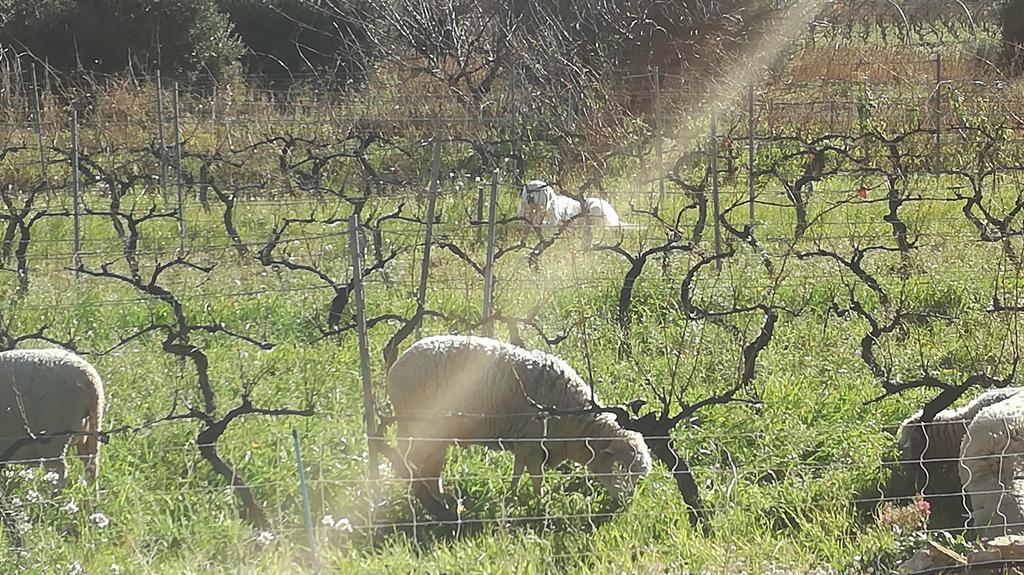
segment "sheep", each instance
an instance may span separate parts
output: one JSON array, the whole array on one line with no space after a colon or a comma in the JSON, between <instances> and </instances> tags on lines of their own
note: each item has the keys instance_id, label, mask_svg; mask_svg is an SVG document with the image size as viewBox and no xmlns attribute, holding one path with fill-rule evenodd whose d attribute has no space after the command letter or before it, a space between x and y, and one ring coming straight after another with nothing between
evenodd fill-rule
<instances>
[{"instance_id":1,"label":"sheep","mask_svg":"<svg viewBox=\"0 0 1024 575\"><path fill-rule=\"evenodd\" d=\"M1024 395L1014 394L1002 401L983 408L975 415L967 428L960 450L960 478L965 492L970 498L972 510L970 516L971 524L981 537L995 537L1024 531L1024 424Z\"/></svg>"},{"instance_id":2,"label":"sheep","mask_svg":"<svg viewBox=\"0 0 1024 575\"><path fill-rule=\"evenodd\" d=\"M935 469L935 464L956 464L958 460L962 441L968 425L983 408L998 403L1019 393L1024 388L1016 387L987 390L963 407L956 409L946 409L935 415L931 422L921 423L922 412L919 411L902 423L899 430L898 446L903 464L916 474L923 470L929 478L937 475L930 470Z\"/></svg>"},{"instance_id":3,"label":"sheep","mask_svg":"<svg viewBox=\"0 0 1024 575\"><path fill-rule=\"evenodd\" d=\"M47 469L57 473L56 489L63 488L67 474L66 454L70 446L76 446L78 455L83 459L88 483L95 483L99 469L99 437L105 401L102 381L94 367L78 355L64 349L27 349L0 352L0 457L7 461L41 461Z\"/></svg>"},{"instance_id":4,"label":"sheep","mask_svg":"<svg viewBox=\"0 0 1024 575\"><path fill-rule=\"evenodd\" d=\"M414 494L436 518L454 518L449 499L444 494L441 478L447 446L476 444L497 450L510 450L514 456L512 486L515 490L524 471L529 474L536 494L541 490L543 466L552 467L568 459L587 466L613 496L625 501L632 497L639 481L651 469L651 457L641 434L621 428L611 414L591 412L544 418L542 407L565 411L587 409L598 402L590 387L567 362L549 353L528 350L489 338L455 335L427 337L416 342L398 358L387 374L386 385L397 421L398 453Z\"/></svg>"},{"instance_id":5,"label":"sheep","mask_svg":"<svg viewBox=\"0 0 1024 575\"><path fill-rule=\"evenodd\" d=\"M585 198L583 202L556 193L549 184L541 180L532 180L523 187L517 215L526 219L532 226L549 225L563 225L575 218L585 209L588 218L599 218L607 227L630 227L627 223L621 221L615 209L605 200L598 198Z\"/></svg>"}]
</instances>

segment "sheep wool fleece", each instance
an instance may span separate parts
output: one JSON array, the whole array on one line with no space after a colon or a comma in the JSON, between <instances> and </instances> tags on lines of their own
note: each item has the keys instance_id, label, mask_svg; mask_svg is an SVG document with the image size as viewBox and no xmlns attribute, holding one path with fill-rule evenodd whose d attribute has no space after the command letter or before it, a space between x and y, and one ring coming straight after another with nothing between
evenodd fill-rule
<instances>
[{"instance_id":1,"label":"sheep wool fleece","mask_svg":"<svg viewBox=\"0 0 1024 575\"><path fill-rule=\"evenodd\" d=\"M492 339L472 336L436 336L422 339L402 354L387 374L388 391L400 424L411 437L446 438L468 441L477 440L492 447L498 438L582 437L591 426L609 423L593 414L552 418L546 424L537 415L539 406L563 410L584 409L597 403L597 398L590 387L568 363L554 355L536 350L528 350ZM555 441L551 447L558 450Z\"/></svg>"},{"instance_id":2,"label":"sheep wool fleece","mask_svg":"<svg viewBox=\"0 0 1024 575\"><path fill-rule=\"evenodd\" d=\"M956 460L960 454L960 447L968 426L980 411L990 406L1001 402L1018 394L1022 388L1018 387L1003 388L986 390L967 404L959 408L944 410L935 415L931 422L922 424L920 411L903 422L900 428L899 446L903 460L913 465L923 460L935 459L950 462Z\"/></svg>"},{"instance_id":3,"label":"sheep wool fleece","mask_svg":"<svg viewBox=\"0 0 1024 575\"><path fill-rule=\"evenodd\" d=\"M70 445L78 445L78 453L84 458L88 478L93 481L98 471L99 439L95 433L100 430L104 406L104 391L101 379L94 367L76 354L63 349L27 349L0 352L0 453L5 453L10 460L44 460L46 466L58 472L62 481L66 472L65 454ZM48 434L57 435L54 439L40 438ZM65 435L85 432L93 435ZM25 444L27 437L38 438Z\"/></svg>"},{"instance_id":4,"label":"sheep wool fleece","mask_svg":"<svg viewBox=\"0 0 1024 575\"><path fill-rule=\"evenodd\" d=\"M1002 401L981 409L971 422L963 438L960 456L960 479L971 502L971 524L983 538L1024 532L1024 394L1015 394Z\"/></svg>"}]
</instances>

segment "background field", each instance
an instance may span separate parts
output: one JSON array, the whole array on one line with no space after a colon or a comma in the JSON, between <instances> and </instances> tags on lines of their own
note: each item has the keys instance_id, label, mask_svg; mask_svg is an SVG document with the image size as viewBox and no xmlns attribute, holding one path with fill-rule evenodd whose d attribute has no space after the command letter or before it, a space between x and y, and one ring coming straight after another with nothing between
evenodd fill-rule
<instances>
[{"instance_id":1,"label":"background field","mask_svg":"<svg viewBox=\"0 0 1024 575\"><path fill-rule=\"evenodd\" d=\"M1015 381L1021 350L1022 85L985 62L997 32L984 21L915 28L899 40L890 23L849 16L839 24L823 17L757 82L724 82L720 91L694 92L684 74L623 74L622 104L600 139L536 128L567 124L583 103L511 84L487 96L501 102L501 116L457 107L450 93L380 75L356 95L300 86L279 92L250 82L181 84L175 113L173 79L164 78L160 119L154 78L101 77L93 88L45 93L37 117L31 87L7 91L0 133L0 218L7 234L0 249L0 348L61 344L87 355L107 381L109 442L104 448L99 491L80 484L52 497L42 473L4 467L5 573L290 573L311 569L292 429L298 431L321 565L331 573L594 573L886 572L925 537L968 546L964 520L934 499L931 525L895 521L888 503L905 505L913 489L894 474L894 426L943 390L949 399ZM645 399L641 412L672 416L707 398L720 398L671 428L677 454L691 466L707 521L697 530L668 469L658 465L630 507L617 508L579 468L548 473L543 497L509 489L512 456L476 449L453 451L445 480L465 505L456 535L431 524L383 462L376 482L369 479L347 226L351 213L360 214L373 392L380 416L389 413L383 380L388 343L405 348L416 336L394 337L422 318L422 334L484 332L554 352L575 366L608 405ZM536 177L554 182L562 193L606 196L635 228L580 234L545 230L541 244L513 220L521 184ZM488 195L494 178L498 198L493 318L482 317ZM436 213L422 315L417 302L431 182L436 181ZM74 245L72 108L78 112L80 247ZM563 102L565 117L540 117L530 101ZM209 464L216 457L230 465L227 477ZM240 518L240 491L255 498Z\"/></svg>"}]
</instances>

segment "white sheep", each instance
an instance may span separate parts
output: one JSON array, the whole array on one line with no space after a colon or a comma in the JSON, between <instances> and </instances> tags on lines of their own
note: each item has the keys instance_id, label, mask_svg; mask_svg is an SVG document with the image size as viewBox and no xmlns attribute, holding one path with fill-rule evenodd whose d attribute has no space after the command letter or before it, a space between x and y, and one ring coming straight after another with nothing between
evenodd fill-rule
<instances>
[{"instance_id":1,"label":"white sheep","mask_svg":"<svg viewBox=\"0 0 1024 575\"><path fill-rule=\"evenodd\" d=\"M387 373L387 387L397 422L398 450L413 491L431 513L439 517L452 517L451 507L445 500L441 477L448 445L481 444L493 449L513 451L515 460L512 484L515 488L524 470L529 473L536 493L541 489L543 467L569 460L586 465L612 495L626 500L632 496L640 479L651 470L651 457L641 434L621 428L610 413L592 413L542 418L540 406L566 411L590 408L597 400L591 389L568 363L549 353L528 350L489 338L470 336L438 336L421 339L402 354Z\"/></svg>"},{"instance_id":2,"label":"white sheep","mask_svg":"<svg viewBox=\"0 0 1024 575\"><path fill-rule=\"evenodd\" d=\"M544 225L553 226L564 225L580 215L584 208L586 217L598 220L610 227L631 227L626 223L621 221L617 212L608 201L598 198L586 198L581 202L573 198L556 193L550 185L541 180L532 180L523 187L517 216L526 218L531 225L536 226Z\"/></svg>"},{"instance_id":3,"label":"white sheep","mask_svg":"<svg viewBox=\"0 0 1024 575\"><path fill-rule=\"evenodd\" d=\"M57 473L57 488L63 487L67 472L66 454L70 446L75 445L79 456L83 459L88 480L94 482L98 473L100 443L98 433L101 427L104 405L104 391L100 376L92 365L74 353L61 349L28 349L0 352L0 454L8 461L41 461L46 468Z\"/></svg>"},{"instance_id":4,"label":"white sheep","mask_svg":"<svg viewBox=\"0 0 1024 575\"><path fill-rule=\"evenodd\" d=\"M1024 388L1016 387L986 390L962 408L943 410L936 414L930 422L921 423L921 410L902 423L899 430L898 444L902 462L906 465L919 470L925 462L956 463L960 455L961 444L969 423L981 409L1002 401L1017 394Z\"/></svg>"},{"instance_id":5,"label":"white sheep","mask_svg":"<svg viewBox=\"0 0 1024 575\"><path fill-rule=\"evenodd\" d=\"M981 537L995 537L1024 531L1024 394L1017 394L983 408L972 419L963 438L960 453L960 478L971 503L971 524Z\"/></svg>"}]
</instances>

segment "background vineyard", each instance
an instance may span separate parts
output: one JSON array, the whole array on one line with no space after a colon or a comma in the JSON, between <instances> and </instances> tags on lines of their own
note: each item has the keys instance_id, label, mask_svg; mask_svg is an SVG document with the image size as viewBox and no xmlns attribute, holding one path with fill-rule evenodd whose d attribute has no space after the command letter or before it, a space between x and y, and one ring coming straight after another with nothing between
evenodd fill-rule
<instances>
[{"instance_id":1,"label":"background vineyard","mask_svg":"<svg viewBox=\"0 0 1024 575\"><path fill-rule=\"evenodd\" d=\"M81 484L52 497L42 474L5 466L5 567L12 572L293 572L313 566L295 454L300 447L319 561L326 572L814 572L892 569L923 533L963 546L962 496L934 497L928 530L895 530L885 505L906 503L914 488L895 472L894 427L916 408L940 409L979 388L1014 383L1020 358L1022 161L1022 85L984 58L999 34L993 15L970 4L966 13L907 6L903 18L870 3L819 15L787 56L711 89L693 86L685 71L621 70L603 85L613 101L508 81L475 107L420 79L378 74L356 93L328 89L313 80L269 88L262 77L223 79L91 74L86 82L26 57L6 58L0 104L1 348L66 345L94 361L107 383L109 412L99 492ZM366 439L349 222L358 221L375 427L391 415L382 382L388 359L422 333L486 333L565 356L611 406L646 400L632 415L653 442L672 438L673 455L692 469L693 491L678 488L668 466L659 466L629 508L618 508L577 468L550 473L543 497L510 491L511 457L477 449L455 452L445 479L464 504L455 533L424 516L386 461ZM514 218L522 183L535 177L552 181L563 194L606 196L633 227L583 233L548 229L539 240ZM484 311L489 224L494 224L493 304ZM928 491L951 490L936 477ZM493 189L497 217L487 221Z\"/></svg>"}]
</instances>

